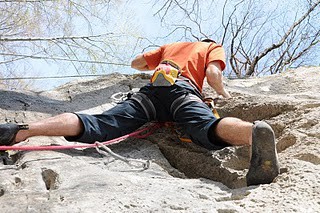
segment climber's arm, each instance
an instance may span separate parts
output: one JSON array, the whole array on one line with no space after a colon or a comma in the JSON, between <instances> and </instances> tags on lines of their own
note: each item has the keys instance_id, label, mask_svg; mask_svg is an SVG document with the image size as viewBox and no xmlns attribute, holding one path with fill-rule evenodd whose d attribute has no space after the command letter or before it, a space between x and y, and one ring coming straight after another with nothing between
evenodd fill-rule
<instances>
[{"instance_id":1,"label":"climber's arm","mask_svg":"<svg viewBox=\"0 0 320 213\"><path fill-rule=\"evenodd\" d=\"M140 55L138 55L131 63L131 67L133 68L141 71L145 71L150 70L148 67L147 62L142 54Z\"/></svg>"},{"instance_id":2,"label":"climber's arm","mask_svg":"<svg viewBox=\"0 0 320 213\"><path fill-rule=\"evenodd\" d=\"M231 98L231 96L228 91L225 90L223 83L223 77L221 67L219 62L217 61L212 61L214 62L210 62L206 70L206 75L208 84L220 95L221 95L226 98Z\"/></svg>"}]
</instances>

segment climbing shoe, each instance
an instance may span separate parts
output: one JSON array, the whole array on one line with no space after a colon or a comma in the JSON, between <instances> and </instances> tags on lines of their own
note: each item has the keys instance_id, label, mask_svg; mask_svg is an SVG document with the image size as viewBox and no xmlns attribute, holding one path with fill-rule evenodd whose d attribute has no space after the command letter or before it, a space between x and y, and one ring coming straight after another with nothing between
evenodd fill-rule
<instances>
[{"instance_id":1,"label":"climbing shoe","mask_svg":"<svg viewBox=\"0 0 320 213\"><path fill-rule=\"evenodd\" d=\"M256 121L253 126L252 139L252 153L249 170L246 176L247 186L254 185L264 184L268 184L272 182L278 175L280 171L276 149L275 139L274 132L270 126L266 123L262 121Z\"/></svg>"},{"instance_id":2,"label":"climbing shoe","mask_svg":"<svg viewBox=\"0 0 320 213\"><path fill-rule=\"evenodd\" d=\"M11 123L7 123L5 124L0 124L0 146L3 146L12 145L14 142L15 137L19 130L24 130L28 129L28 125L20 125Z\"/></svg>"}]
</instances>

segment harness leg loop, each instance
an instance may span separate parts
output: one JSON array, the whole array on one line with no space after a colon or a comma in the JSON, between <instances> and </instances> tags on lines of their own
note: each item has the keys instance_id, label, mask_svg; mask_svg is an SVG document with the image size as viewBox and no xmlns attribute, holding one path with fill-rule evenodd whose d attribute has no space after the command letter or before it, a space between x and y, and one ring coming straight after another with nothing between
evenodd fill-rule
<instances>
[{"instance_id":1,"label":"harness leg loop","mask_svg":"<svg viewBox=\"0 0 320 213\"><path fill-rule=\"evenodd\" d=\"M152 102L147 95L144 94L140 92L136 92L138 93L134 93L131 97L128 98L133 100L137 102L138 102L143 109L147 117L148 121L156 120L156 111L155 107Z\"/></svg>"}]
</instances>

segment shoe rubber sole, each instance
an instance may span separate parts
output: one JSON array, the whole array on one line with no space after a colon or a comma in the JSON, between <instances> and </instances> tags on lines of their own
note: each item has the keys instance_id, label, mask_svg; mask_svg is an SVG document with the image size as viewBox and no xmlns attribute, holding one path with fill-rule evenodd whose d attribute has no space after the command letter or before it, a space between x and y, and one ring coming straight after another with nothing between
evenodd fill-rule
<instances>
[{"instance_id":1,"label":"shoe rubber sole","mask_svg":"<svg viewBox=\"0 0 320 213\"><path fill-rule=\"evenodd\" d=\"M262 121L256 121L253 126L252 141L252 155L249 170L246 176L247 186L253 185L266 184L270 183L277 177L280 172L278 158L276 148L274 132L270 126L266 123Z\"/></svg>"}]
</instances>

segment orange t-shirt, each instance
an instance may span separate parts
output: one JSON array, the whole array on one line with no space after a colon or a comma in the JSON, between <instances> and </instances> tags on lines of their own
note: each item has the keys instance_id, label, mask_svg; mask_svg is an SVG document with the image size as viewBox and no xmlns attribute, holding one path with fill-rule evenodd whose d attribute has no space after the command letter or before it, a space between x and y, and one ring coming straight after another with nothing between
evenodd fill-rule
<instances>
[{"instance_id":1,"label":"orange t-shirt","mask_svg":"<svg viewBox=\"0 0 320 213\"><path fill-rule=\"evenodd\" d=\"M176 63L180 67L182 71L181 75L191 80L200 91L202 91L203 82L206 75L206 69L209 63L215 61L219 61L221 67L223 71L226 67L224 50L222 46L215 43L201 42L178 42L176 43L168 44L161 47L155 50L148 52L143 55L147 63L149 69L152 70L156 68L162 60L170 60Z\"/></svg>"}]
</instances>

